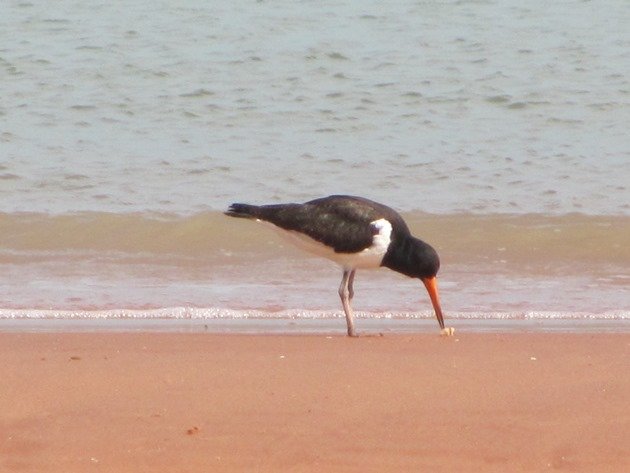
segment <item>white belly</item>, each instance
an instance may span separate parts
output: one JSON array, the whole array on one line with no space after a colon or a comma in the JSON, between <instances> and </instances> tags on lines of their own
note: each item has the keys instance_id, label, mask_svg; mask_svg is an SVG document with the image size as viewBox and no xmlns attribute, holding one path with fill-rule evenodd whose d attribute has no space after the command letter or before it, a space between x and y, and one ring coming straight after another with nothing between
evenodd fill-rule
<instances>
[{"instance_id":1,"label":"white belly","mask_svg":"<svg viewBox=\"0 0 630 473\"><path fill-rule=\"evenodd\" d=\"M386 219L380 219L370 223L379 231L374 235L372 245L365 249L357 253L337 253L331 248L311 238L304 234L294 231L288 231L274 226L283 237L298 247L313 254L324 257L335 262L345 269L360 269L379 268L386 253L390 243L392 228L391 224Z\"/></svg>"}]
</instances>

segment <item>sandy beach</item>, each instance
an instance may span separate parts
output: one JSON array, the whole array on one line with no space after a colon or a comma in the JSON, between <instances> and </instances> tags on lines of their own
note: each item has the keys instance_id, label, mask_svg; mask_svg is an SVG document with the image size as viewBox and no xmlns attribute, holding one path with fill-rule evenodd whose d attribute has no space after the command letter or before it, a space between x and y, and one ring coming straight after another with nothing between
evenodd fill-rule
<instances>
[{"instance_id":1,"label":"sandy beach","mask_svg":"<svg viewBox=\"0 0 630 473\"><path fill-rule=\"evenodd\" d=\"M614 472L630 471L630 334L459 334L451 340L428 334L372 336L351 339L341 336L265 336L158 333L0 333L0 472L135 472L396 472L407 471L456 472L555 471Z\"/></svg>"}]
</instances>

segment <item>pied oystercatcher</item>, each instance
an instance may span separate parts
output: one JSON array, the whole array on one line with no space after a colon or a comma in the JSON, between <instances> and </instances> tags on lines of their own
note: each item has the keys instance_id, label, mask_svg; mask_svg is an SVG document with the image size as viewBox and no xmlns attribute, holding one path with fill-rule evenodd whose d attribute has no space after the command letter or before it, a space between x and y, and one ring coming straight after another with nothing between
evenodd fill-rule
<instances>
[{"instance_id":1,"label":"pied oystercatcher","mask_svg":"<svg viewBox=\"0 0 630 473\"><path fill-rule=\"evenodd\" d=\"M348 336L356 336L350 302L353 297L353 283L356 270L361 268L377 268L383 266L413 278L419 278L424 284L429 294L442 335L453 335L454 329L445 328L439 298L436 275L440 265L438 254L430 245L411 235L407 225L398 213L385 205L360 197L341 195L334 195L299 204L294 203L266 205L254 205L239 203L233 203L225 213L230 216L269 222L282 230L282 234L302 249L327 258L339 264L344 270L339 292L346 318Z\"/></svg>"}]
</instances>

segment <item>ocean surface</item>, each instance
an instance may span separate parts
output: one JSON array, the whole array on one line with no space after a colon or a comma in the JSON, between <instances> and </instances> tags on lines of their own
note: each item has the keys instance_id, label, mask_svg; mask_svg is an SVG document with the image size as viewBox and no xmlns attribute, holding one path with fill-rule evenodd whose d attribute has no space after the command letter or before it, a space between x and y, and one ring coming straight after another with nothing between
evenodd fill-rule
<instances>
[{"instance_id":1,"label":"ocean surface","mask_svg":"<svg viewBox=\"0 0 630 473\"><path fill-rule=\"evenodd\" d=\"M630 4L625 0L589 1L403 1L397 2L173 1L88 2L61 0L52 8L46 2L6 1L0 8L0 319L208 319L329 319L342 316L337 290L342 272L331 263L299 253L266 226L225 217L221 212L232 202L268 203L299 202L335 193L362 195L399 209L416 235L431 243L441 255L440 290L446 318L474 320L630 320ZM357 272L354 307L365 319L432 319L431 304L421 284L385 269Z\"/></svg>"}]
</instances>

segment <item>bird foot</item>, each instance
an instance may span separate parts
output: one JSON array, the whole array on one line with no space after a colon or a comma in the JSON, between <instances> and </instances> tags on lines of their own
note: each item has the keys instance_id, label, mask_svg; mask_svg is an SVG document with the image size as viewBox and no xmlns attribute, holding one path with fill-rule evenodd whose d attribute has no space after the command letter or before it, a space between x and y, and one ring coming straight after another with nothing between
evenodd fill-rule
<instances>
[{"instance_id":1,"label":"bird foot","mask_svg":"<svg viewBox=\"0 0 630 473\"><path fill-rule=\"evenodd\" d=\"M441 330L440 335L443 336L453 336L455 331L453 327L447 327L442 329Z\"/></svg>"}]
</instances>

